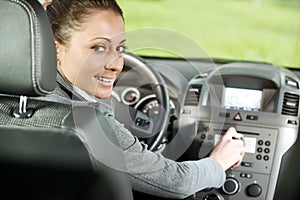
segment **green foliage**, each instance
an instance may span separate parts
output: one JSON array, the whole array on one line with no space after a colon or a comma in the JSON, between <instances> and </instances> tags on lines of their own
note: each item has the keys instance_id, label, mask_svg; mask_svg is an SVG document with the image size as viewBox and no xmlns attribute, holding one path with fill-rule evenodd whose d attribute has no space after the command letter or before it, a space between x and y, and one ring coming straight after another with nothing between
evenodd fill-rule
<instances>
[{"instance_id":1,"label":"green foliage","mask_svg":"<svg viewBox=\"0 0 300 200\"><path fill-rule=\"evenodd\" d=\"M194 41L205 50L209 57L270 62L279 65L294 67L300 67L300 11L299 7L295 6L299 0L289 0L290 4L284 0L185 0L117 0L124 11L127 31L133 30L138 28L153 27L173 30L189 38ZM144 49L138 53L162 56L170 55L170 52L148 51ZM151 38L140 35L140 40L159 40L159 38ZM129 49L138 36L134 39L128 39L128 43ZM178 44L179 42L174 39L174 45L183 47L186 44ZM194 57L198 56L190 54Z\"/></svg>"}]
</instances>

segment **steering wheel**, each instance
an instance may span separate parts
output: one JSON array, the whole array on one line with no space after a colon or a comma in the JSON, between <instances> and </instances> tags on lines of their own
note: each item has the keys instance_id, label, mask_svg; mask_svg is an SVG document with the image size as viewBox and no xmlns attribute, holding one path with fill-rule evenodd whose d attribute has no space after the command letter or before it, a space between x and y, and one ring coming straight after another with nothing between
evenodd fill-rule
<instances>
[{"instance_id":1,"label":"steering wheel","mask_svg":"<svg viewBox=\"0 0 300 200\"><path fill-rule=\"evenodd\" d=\"M150 151L157 151L166 133L169 124L170 108L170 104L168 90L164 81L158 72L155 70L140 57L131 53L124 53L123 57L124 59L124 67L122 72L119 76L115 83L114 90L115 93L119 93L128 88L132 88L136 91L151 90L154 98L156 99L155 106L151 107L147 113L142 112L139 108L136 108L124 102L119 98L115 98L115 118L120 122L124 124L124 127L128 129L134 135L147 144ZM129 98L137 98L133 96Z\"/></svg>"}]
</instances>

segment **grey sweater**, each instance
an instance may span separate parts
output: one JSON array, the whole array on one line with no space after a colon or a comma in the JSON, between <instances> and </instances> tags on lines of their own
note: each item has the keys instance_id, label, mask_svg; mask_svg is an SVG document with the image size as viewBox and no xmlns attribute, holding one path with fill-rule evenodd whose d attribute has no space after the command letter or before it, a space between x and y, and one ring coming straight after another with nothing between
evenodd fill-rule
<instances>
[{"instance_id":1,"label":"grey sweater","mask_svg":"<svg viewBox=\"0 0 300 200\"><path fill-rule=\"evenodd\" d=\"M191 195L202 189L215 187L218 188L224 184L225 178L225 172L219 163L215 160L210 158L206 158L196 161L177 162L166 158L158 152L154 152L147 150L147 146L144 144L139 142L138 138L134 136L120 123L113 118L113 111L111 106L107 104L107 100L96 99L88 95L83 91L70 85L59 75L57 79L59 84L54 93L47 97L59 102L67 102L71 100L70 93L83 101L90 101L96 103L98 110L103 113L114 131L118 140L123 153L126 167L132 186L134 190L162 197L180 199ZM89 141L85 141L88 145Z\"/></svg>"}]
</instances>

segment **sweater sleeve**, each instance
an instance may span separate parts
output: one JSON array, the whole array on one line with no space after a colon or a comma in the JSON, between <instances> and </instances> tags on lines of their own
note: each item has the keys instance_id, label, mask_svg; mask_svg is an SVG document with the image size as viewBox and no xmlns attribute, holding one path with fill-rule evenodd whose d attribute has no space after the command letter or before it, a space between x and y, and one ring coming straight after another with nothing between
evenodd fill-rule
<instances>
[{"instance_id":1,"label":"sweater sleeve","mask_svg":"<svg viewBox=\"0 0 300 200\"><path fill-rule=\"evenodd\" d=\"M166 198L184 198L191 195L200 190L213 187L218 188L224 184L225 180L225 172L219 163L215 160L211 158L206 158L196 161L177 162L166 158L159 153L152 152L147 150L147 146L143 144L118 122L111 117L109 121L114 129L121 146L132 186L134 190Z\"/></svg>"},{"instance_id":2,"label":"sweater sleeve","mask_svg":"<svg viewBox=\"0 0 300 200\"><path fill-rule=\"evenodd\" d=\"M106 117L116 135L123 153L127 170L130 178L133 189L142 192L162 197L171 198L183 198L191 195L196 192L205 188L215 187L218 188L225 182L225 173L219 163L211 158L207 158L196 161L176 162L164 157L159 153L155 153L148 150L146 145L140 143L137 138L133 136L130 132L113 117L112 108L100 99L96 106ZM46 97L57 102L72 103L70 98L66 92L59 87L58 87L52 95ZM62 84L69 88L69 92L74 93L74 91L65 82L62 77L58 78L62 83Z\"/></svg>"}]
</instances>

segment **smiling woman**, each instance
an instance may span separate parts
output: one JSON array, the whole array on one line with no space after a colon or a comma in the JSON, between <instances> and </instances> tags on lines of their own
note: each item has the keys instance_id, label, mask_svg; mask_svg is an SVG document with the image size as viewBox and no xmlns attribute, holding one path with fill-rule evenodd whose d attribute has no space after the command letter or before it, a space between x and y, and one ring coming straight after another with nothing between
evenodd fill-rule
<instances>
[{"instance_id":1,"label":"smiling woman","mask_svg":"<svg viewBox=\"0 0 300 200\"><path fill-rule=\"evenodd\" d=\"M123 66L123 61L122 54L125 48L125 40L123 19L111 12L105 11L97 13L84 22L88 23L92 25L87 27L84 32L76 32L71 39L70 44L66 45L56 42L59 60L58 69L70 83L75 83L75 85L98 98L107 98L111 96L113 84L118 75L121 71ZM103 35L103 37L99 37L99 35ZM74 67L78 64L78 68ZM105 20L98 20L99 18Z\"/></svg>"},{"instance_id":2,"label":"smiling woman","mask_svg":"<svg viewBox=\"0 0 300 200\"><path fill-rule=\"evenodd\" d=\"M52 40L51 31L45 31L50 37L53 49L53 72L58 69L54 91L48 94L45 99L64 106L75 105L69 113L74 118L56 117L64 119L63 128L66 123L77 124L69 130L75 130L84 144L88 147L91 159L106 165L111 169L125 171L129 178L134 192L141 192L141 199L146 200L143 196L153 195L162 198L222 199L243 200L251 198L269 200L287 196L281 192L274 198L276 188L291 185L280 181L278 177L283 176L281 172L298 139L300 108L300 75L293 74L300 71L281 68L275 65L299 66L299 49L299 16L297 8L287 7L278 1L260 0L230 0L216 1L192 0L188 1L174 0L49 0L49 4L44 6L52 26L56 47ZM101 119L84 112L80 109L76 112L76 106L88 105L91 111L99 111ZM154 55L154 57L140 57L124 51L125 41L130 50L141 55ZM1 38L9 48L13 47L13 54L18 50L18 45L11 45L5 36ZM36 2L32 0L6 0L1 2L12 2L17 3ZM294 171L299 172L298 166L291 172L294 186L298 186ZM17 25L22 25L22 20L12 20L16 28L12 33L19 33ZM208 55L217 58L225 58L233 60L202 59ZM277 65L258 62L244 62L239 60L268 61ZM125 12L125 18L117 2L122 4ZM20 113L26 101L21 98ZM108 134L99 138L100 129ZM116 155L109 146L121 153ZM163 55L176 56L176 58L161 57ZM178 57L188 58L193 57L198 59L178 59ZM118 141L107 140L115 136ZM32 76L32 72L40 70L31 70L27 73ZM0 12L4 16L11 18L4 12ZM6 46L0 45L6 53ZM1 78L5 86L9 84ZM10 67L11 61L4 68ZM297 152L295 158L299 157Z\"/></svg>"},{"instance_id":3,"label":"smiling woman","mask_svg":"<svg viewBox=\"0 0 300 200\"><path fill-rule=\"evenodd\" d=\"M148 1L150 0L118 0L123 8L126 21L126 27L127 31L134 30L138 28L154 27L164 29L170 29L176 31L189 37L205 49L210 57L217 58L269 62L283 66L296 67L300 67L300 8L295 1L284 1L266 0L248 0L244 1L230 0L222 1L212 0L208 1L202 0L192 0L188 1L174 0ZM166 55L166 52L155 50L150 50L140 49L137 53L141 55L152 55L159 56ZM135 34L134 39L128 38L128 47L135 46L134 43L137 39ZM184 44L180 44L175 42L177 46L172 48L177 49L183 48ZM149 40L141 34L140 39ZM289 2L293 6L286 6ZM158 42L165 43L164 39ZM154 39L159 40L159 38Z\"/></svg>"},{"instance_id":4,"label":"smiling woman","mask_svg":"<svg viewBox=\"0 0 300 200\"><path fill-rule=\"evenodd\" d=\"M57 66L58 70L65 80L89 94L99 98L107 98L111 96L114 82L121 71L123 66L123 60L122 53L124 53L125 47L124 23L121 10L114 1L93 2L85 1L78 4L67 4L70 9L64 9L61 7L66 6L63 2L53 1L47 1L44 5L47 11L53 30L55 41L58 61ZM65 13L69 18L58 17L61 13ZM77 8L82 5L84 12ZM82 26L82 23L89 24L89 26ZM89 17L89 13L94 13ZM73 20L70 23L69 19Z\"/></svg>"},{"instance_id":5,"label":"smiling woman","mask_svg":"<svg viewBox=\"0 0 300 200\"><path fill-rule=\"evenodd\" d=\"M134 190L162 197L181 198L189 196L204 188L219 187L225 182L225 170L229 168L235 168L240 165L245 152L242 140L235 140L243 137L233 128L229 129L208 157L200 160L179 162L166 158L159 152L153 152L148 149L146 144L140 142L125 126L115 119L112 106L107 103L110 99L105 99L111 96L114 83L122 70L125 57L124 52L125 38L123 12L115 0L78 0L74 1L64 0L54 0L44 6L49 18L54 36L56 47L58 75L57 80L58 85L55 91L47 96L51 99L59 102L72 101L90 104L102 113L116 136L124 157L127 172ZM104 151L96 151L101 145L99 139L93 139L93 128L86 124L91 130L82 135L92 152L92 156L101 161L99 157ZM133 127L138 128L141 121L146 127L153 126L153 119L145 120L143 113L136 113ZM115 169L111 162L121 160L113 156L109 150L106 155L112 156L104 163ZM162 81L155 85L155 90L159 90ZM147 70L146 73L153 75L154 71ZM144 78L143 74L138 74L140 79ZM79 118L87 118L80 114ZM138 61L138 65L145 64ZM100 128L104 124L99 122ZM155 113L162 114L156 111Z\"/></svg>"}]
</instances>

